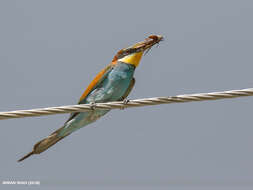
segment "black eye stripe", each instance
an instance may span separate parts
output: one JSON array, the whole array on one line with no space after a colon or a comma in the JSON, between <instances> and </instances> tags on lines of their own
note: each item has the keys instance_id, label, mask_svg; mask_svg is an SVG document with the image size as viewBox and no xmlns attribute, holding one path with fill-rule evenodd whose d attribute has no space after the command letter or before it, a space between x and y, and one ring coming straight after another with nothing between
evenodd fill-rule
<instances>
[{"instance_id":1,"label":"black eye stripe","mask_svg":"<svg viewBox=\"0 0 253 190\"><path fill-rule=\"evenodd\" d=\"M131 48L123 50L123 52L118 55L118 59L122 58L130 54L135 53L141 51L137 48Z\"/></svg>"}]
</instances>

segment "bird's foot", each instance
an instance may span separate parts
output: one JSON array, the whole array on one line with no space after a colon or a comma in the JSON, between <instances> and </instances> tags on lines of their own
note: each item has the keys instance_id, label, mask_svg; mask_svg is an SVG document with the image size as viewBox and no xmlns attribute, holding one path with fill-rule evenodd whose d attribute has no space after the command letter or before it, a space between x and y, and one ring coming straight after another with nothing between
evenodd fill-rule
<instances>
[{"instance_id":1,"label":"bird's foot","mask_svg":"<svg viewBox=\"0 0 253 190\"><path fill-rule=\"evenodd\" d=\"M90 104L90 108L93 112L95 110L96 104L95 102L91 102Z\"/></svg>"},{"instance_id":2,"label":"bird's foot","mask_svg":"<svg viewBox=\"0 0 253 190\"><path fill-rule=\"evenodd\" d=\"M121 108L119 109L124 110L125 109L125 105L127 105L128 104L130 100L128 99L124 99L123 102L123 104Z\"/></svg>"}]
</instances>

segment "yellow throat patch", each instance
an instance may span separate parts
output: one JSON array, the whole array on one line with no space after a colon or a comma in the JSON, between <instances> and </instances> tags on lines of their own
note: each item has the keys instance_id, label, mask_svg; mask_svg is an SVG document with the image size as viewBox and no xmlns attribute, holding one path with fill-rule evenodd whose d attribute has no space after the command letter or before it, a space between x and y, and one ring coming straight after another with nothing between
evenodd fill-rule
<instances>
[{"instance_id":1,"label":"yellow throat patch","mask_svg":"<svg viewBox=\"0 0 253 190\"><path fill-rule=\"evenodd\" d=\"M139 53L134 53L124 57L118 60L119 61L129 64L131 64L135 66L136 67L138 66L142 57L143 53L144 52L137 52Z\"/></svg>"}]
</instances>

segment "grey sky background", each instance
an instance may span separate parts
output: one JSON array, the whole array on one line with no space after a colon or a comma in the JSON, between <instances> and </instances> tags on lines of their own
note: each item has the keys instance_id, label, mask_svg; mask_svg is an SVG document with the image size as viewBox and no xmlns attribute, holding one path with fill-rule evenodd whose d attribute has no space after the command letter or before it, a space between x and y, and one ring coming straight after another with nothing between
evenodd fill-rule
<instances>
[{"instance_id":1,"label":"grey sky background","mask_svg":"<svg viewBox=\"0 0 253 190\"><path fill-rule=\"evenodd\" d=\"M252 77L253 63L253 2L240 0L184 1L130 1L67 1L63 0L25 1L1 0L0 5L0 111L75 104L91 80L103 67L109 63L118 50L141 40L152 34L162 34L165 38L158 48L154 48L144 57L135 74L136 85L129 97L130 99L147 97L175 95L187 93L209 92L253 87ZM15 161L32 149L34 143L48 135L64 123L68 115L58 115L32 118L5 120L1 121L0 146L1 151L0 174L1 183L5 180L41 180L41 185L32 187L38 189L72 188L81 189L85 187L89 189L205 189L253 189L253 137L252 115L253 97L218 101L164 105L112 111L104 117L93 124L81 129L40 155L32 157L19 164ZM27 186L1 184L0 189L26 189Z\"/></svg>"}]
</instances>

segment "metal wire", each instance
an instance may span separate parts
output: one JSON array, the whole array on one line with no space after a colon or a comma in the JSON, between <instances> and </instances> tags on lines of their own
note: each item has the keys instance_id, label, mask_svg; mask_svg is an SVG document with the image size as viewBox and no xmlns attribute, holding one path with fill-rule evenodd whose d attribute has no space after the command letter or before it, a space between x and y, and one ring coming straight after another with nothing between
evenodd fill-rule
<instances>
[{"instance_id":1,"label":"metal wire","mask_svg":"<svg viewBox=\"0 0 253 190\"><path fill-rule=\"evenodd\" d=\"M77 112L94 111L92 110L103 109L109 110L112 109L122 109L132 107L138 107L152 105L166 104L175 103L180 103L197 101L218 100L218 99L235 98L245 96L253 96L253 88L246 88L248 89L234 90L218 92L205 93L191 94L180 95L176 96L162 97L158 97L139 99L125 101L111 102L104 103L86 104L73 105L54 107L43 108L26 110L21 110L5 112L0 112L0 120L15 118L31 117L38 116L58 114Z\"/></svg>"}]
</instances>

